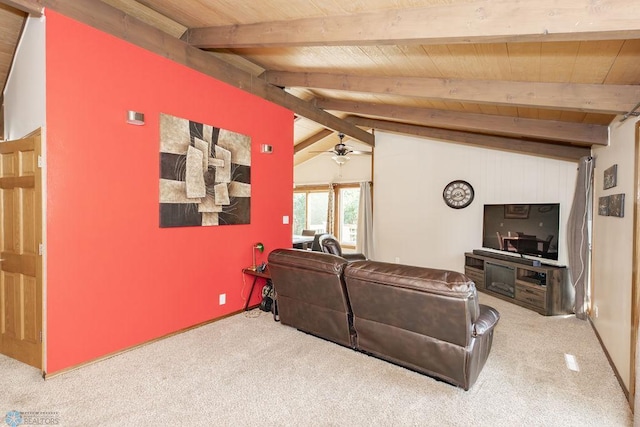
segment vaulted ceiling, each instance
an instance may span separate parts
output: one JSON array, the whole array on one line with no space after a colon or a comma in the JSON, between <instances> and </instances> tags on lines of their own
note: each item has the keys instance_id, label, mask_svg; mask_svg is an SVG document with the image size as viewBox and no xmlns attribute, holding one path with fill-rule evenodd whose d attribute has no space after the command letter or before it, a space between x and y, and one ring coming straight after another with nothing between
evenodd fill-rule
<instances>
[{"instance_id":1,"label":"vaulted ceiling","mask_svg":"<svg viewBox=\"0 0 640 427\"><path fill-rule=\"evenodd\" d=\"M373 146L372 128L557 158L574 159L587 154L591 146L607 144L608 126L619 115L632 114L640 100L640 2L615 0L360 0L345 2L323 0L0 0L0 78L3 84L25 11L37 15L43 7L55 10L291 109L296 115L294 132L296 164L337 143L336 131Z\"/></svg>"}]
</instances>

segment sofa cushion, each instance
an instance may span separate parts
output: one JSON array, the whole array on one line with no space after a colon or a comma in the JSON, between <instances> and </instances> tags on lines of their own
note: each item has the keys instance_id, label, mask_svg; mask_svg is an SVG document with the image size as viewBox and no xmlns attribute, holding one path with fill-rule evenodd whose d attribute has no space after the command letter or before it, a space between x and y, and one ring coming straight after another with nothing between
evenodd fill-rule
<instances>
[{"instance_id":1,"label":"sofa cushion","mask_svg":"<svg viewBox=\"0 0 640 427\"><path fill-rule=\"evenodd\" d=\"M423 291L424 290L446 296L464 297L476 292L474 282L462 273L452 271L405 265L372 261L364 261L362 262L355 262L349 265L349 275L353 277L362 278L375 282L390 283L394 286Z\"/></svg>"},{"instance_id":2,"label":"sofa cushion","mask_svg":"<svg viewBox=\"0 0 640 427\"><path fill-rule=\"evenodd\" d=\"M358 333L358 319L388 325L463 347L469 344L473 331L473 325L479 314L475 284L463 274L457 272L373 261L356 261L345 267L345 281L350 302L354 317L354 327Z\"/></svg>"}]
</instances>

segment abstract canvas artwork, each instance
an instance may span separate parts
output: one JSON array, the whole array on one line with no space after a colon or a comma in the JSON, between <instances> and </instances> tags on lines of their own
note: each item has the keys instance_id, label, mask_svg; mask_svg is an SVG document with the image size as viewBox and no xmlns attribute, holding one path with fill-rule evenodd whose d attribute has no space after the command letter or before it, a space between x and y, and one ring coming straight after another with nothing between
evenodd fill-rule
<instances>
[{"instance_id":1,"label":"abstract canvas artwork","mask_svg":"<svg viewBox=\"0 0 640 427\"><path fill-rule=\"evenodd\" d=\"M160 227L205 226L241 224L250 224L251 178L251 137L212 126L165 114L160 114Z\"/></svg>"},{"instance_id":2,"label":"abstract canvas artwork","mask_svg":"<svg viewBox=\"0 0 640 427\"><path fill-rule=\"evenodd\" d=\"M609 200L608 215L615 217L624 217L624 213L625 193L615 194L608 196Z\"/></svg>"},{"instance_id":3,"label":"abstract canvas artwork","mask_svg":"<svg viewBox=\"0 0 640 427\"><path fill-rule=\"evenodd\" d=\"M624 212L625 196L624 192L619 194L616 194L605 196L599 198L598 214L602 216L624 217Z\"/></svg>"},{"instance_id":4,"label":"abstract canvas artwork","mask_svg":"<svg viewBox=\"0 0 640 427\"><path fill-rule=\"evenodd\" d=\"M598 206L598 214L601 216L608 216L609 214L609 196L602 196L604 197L599 197Z\"/></svg>"},{"instance_id":5,"label":"abstract canvas artwork","mask_svg":"<svg viewBox=\"0 0 640 427\"><path fill-rule=\"evenodd\" d=\"M617 164L615 164L605 170L603 176L603 189L607 189L615 187L617 184Z\"/></svg>"}]
</instances>

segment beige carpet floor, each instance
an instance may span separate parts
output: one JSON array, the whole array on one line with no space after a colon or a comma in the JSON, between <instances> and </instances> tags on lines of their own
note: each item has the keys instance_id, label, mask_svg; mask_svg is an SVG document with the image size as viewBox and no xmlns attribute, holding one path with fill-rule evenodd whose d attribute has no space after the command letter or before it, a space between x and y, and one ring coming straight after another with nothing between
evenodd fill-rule
<instances>
[{"instance_id":1,"label":"beige carpet floor","mask_svg":"<svg viewBox=\"0 0 640 427\"><path fill-rule=\"evenodd\" d=\"M73 426L372 426L632 426L632 416L623 393L589 323L570 317L545 317L481 293L480 301L498 308L502 317L496 330L491 354L476 384L467 392L425 376L314 337L274 322L270 315L256 310L234 316L43 381L37 370L0 355L0 425L4 425L5 415L13 410L26 414L52 413L60 425ZM564 353L576 356L579 371L568 370Z\"/></svg>"}]
</instances>

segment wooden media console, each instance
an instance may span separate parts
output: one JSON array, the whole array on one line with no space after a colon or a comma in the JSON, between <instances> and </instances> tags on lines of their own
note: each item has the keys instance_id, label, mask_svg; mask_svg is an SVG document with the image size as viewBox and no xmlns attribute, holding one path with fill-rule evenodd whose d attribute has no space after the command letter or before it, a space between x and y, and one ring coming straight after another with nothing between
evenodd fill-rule
<instances>
[{"instance_id":1,"label":"wooden media console","mask_svg":"<svg viewBox=\"0 0 640 427\"><path fill-rule=\"evenodd\" d=\"M568 273L565 267L545 265L532 265L533 261L512 257L471 253L465 253L465 274L474 281L478 290L499 298L538 312L543 315L555 315L572 314L574 310L575 291L568 279Z\"/></svg>"}]
</instances>

